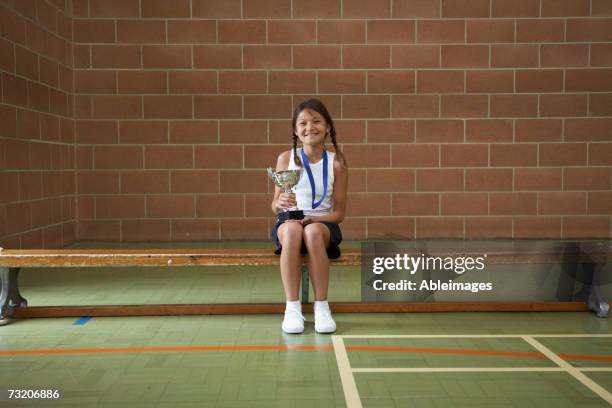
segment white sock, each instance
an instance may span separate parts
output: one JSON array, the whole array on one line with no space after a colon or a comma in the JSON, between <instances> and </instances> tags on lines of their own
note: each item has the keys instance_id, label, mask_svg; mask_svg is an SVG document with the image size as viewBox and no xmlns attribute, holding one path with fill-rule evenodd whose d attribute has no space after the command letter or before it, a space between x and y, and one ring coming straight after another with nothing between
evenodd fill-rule
<instances>
[{"instance_id":1,"label":"white sock","mask_svg":"<svg viewBox=\"0 0 612 408\"><path fill-rule=\"evenodd\" d=\"M314 308L318 309L320 308L329 310L329 305L327 300L323 301L315 301L314 304Z\"/></svg>"},{"instance_id":2,"label":"white sock","mask_svg":"<svg viewBox=\"0 0 612 408\"><path fill-rule=\"evenodd\" d=\"M286 304L286 310L296 310L301 312L301 304L299 300L297 301L287 301Z\"/></svg>"}]
</instances>

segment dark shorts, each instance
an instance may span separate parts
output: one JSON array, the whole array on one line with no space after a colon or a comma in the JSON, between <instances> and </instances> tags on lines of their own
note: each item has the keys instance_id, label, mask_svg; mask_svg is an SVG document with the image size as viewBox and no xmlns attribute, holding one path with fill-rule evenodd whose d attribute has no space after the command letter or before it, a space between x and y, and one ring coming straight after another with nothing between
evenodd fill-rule
<instances>
[{"instance_id":1,"label":"dark shorts","mask_svg":"<svg viewBox=\"0 0 612 408\"><path fill-rule=\"evenodd\" d=\"M327 251L328 258L332 259L336 259L341 256L341 252L339 246L342 240L342 234L339 226L337 223L327 222L320 222L325 225L326 225L330 232L330 242ZM276 245L275 254L280 255L282 251L282 246L279 241L277 233L279 228L283 221L277 222L272 231L271 236ZM304 241L302 241L301 252L303 254L307 254L307 249L305 245Z\"/></svg>"}]
</instances>

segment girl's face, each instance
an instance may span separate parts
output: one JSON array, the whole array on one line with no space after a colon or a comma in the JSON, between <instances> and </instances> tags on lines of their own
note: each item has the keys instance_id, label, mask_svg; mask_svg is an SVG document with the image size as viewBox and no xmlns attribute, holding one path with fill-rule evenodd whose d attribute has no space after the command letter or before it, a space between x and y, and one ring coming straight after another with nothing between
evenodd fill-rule
<instances>
[{"instance_id":1,"label":"girl's face","mask_svg":"<svg viewBox=\"0 0 612 408\"><path fill-rule=\"evenodd\" d=\"M323 116L314 110L308 109L303 109L297 117L295 132L303 145L313 145L322 144L330 129L330 127Z\"/></svg>"}]
</instances>

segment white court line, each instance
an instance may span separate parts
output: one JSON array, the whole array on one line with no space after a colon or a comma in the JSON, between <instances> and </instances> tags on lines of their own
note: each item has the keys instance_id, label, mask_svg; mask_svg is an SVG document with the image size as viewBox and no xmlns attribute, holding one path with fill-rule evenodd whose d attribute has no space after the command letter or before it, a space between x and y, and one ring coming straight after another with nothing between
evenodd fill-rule
<instances>
[{"instance_id":1,"label":"white court line","mask_svg":"<svg viewBox=\"0 0 612 408\"><path fill-rule=\"evenodd\" d=\"M577 370L583 372L612 372L612 367L586 367L580 368L576 367Z\"/></svg>"},{"instance_id":2,"label":"white court line","mask_svg":"<svg viewBox=\"0 0 612 408\"><path fill-rule=\"evenodd\" d=\"M361 408L362 406L355 380L342 336L332 335L332 342L339 371L342 385L346 402L347 408Z\"/></svg>"},{"instance_id":3,"label":"white court line","mask_svg":"<svg viewBox=\"0 0 612 408\"><path fill-rule=\"evenodd\" d=\"M457 367L416 367L414 368L353 368L350 370L354 373L368 373L405 372L409 373L432 372L554 372L565 371L565 369L558 367L467 367L463 368Z\"/></svg>"},{"instance_id":4,"label":"white court line","mask_svg":"<svg viewBox=\"0 0 612 408\"><path fill-rule=\"evenodd\" d=\"M523 339L551 360L556 363L559 367L564 368L567 372L600 397L610 404L612 404L612 396L609 392L589 378L552 351L532 337L528 336L524 336Z\"/></svg>"},{"instance_id":5,"label":"white court line","mask_svg":"<svg viewBox=\"0 0 612 408\"><path fill-rule=\"evenodd\" d=\"M612 334L545 334L541 335L527 334L518 335L514 334L512 335L343 335L338 337L347 338L352 338L356 339L361 338L371 339L388 338L523 338L526 336L536 338L586 338L584 337L593 338L608 338L612 337Z\"/></svg>"}]
</instances>

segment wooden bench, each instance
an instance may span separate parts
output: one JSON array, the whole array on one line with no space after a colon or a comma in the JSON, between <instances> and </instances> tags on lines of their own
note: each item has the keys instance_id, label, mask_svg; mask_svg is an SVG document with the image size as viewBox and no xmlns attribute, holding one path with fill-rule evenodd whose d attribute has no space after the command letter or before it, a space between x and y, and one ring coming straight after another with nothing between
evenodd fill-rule
<instances>
[{"instance_id":1,"label":"wooden bench","mask_svg":"<svg viewBox=\"0 0 612 408\"><path fill-rule=\"evenodd\" d=\"M0 248L0 278L2 285L0 296L0 324L6 324L11 318L32 317L103 316L134 316L175 315L283 313L285 304L277 303L202 304L80 306L50 306L28 307L27 302L20 294L18 280L20 268L29 267L127 267L164 266L175 267L198 266L248 266L279 265L280 257L273 254L271 249L70 249L44 250L12 250ZM355 312L429 312L452 311L584 311L590 308L583 302L398 302L391 303L331 302L333 310L340 313ZM573 262L594 262L600 265L612 259L612 246L585 252L579 248L562 254L553 248L536 248L517 252L506 247L488 249L487 264L519 264ZM332 261L332 265L357 266L361 265L361 250L344 248L341 258ZM312 312L312 305L308 303L308 272L305 264L302 269L302 300L305 312ZM441 249L431 249L426 252L432 256L477 256L480 254L465 252L460 254ZM607 304L595 291L589 307L600 315ZM418 255L423 249L415 249L414 255Z\"/></svg>"}]
</instances>

